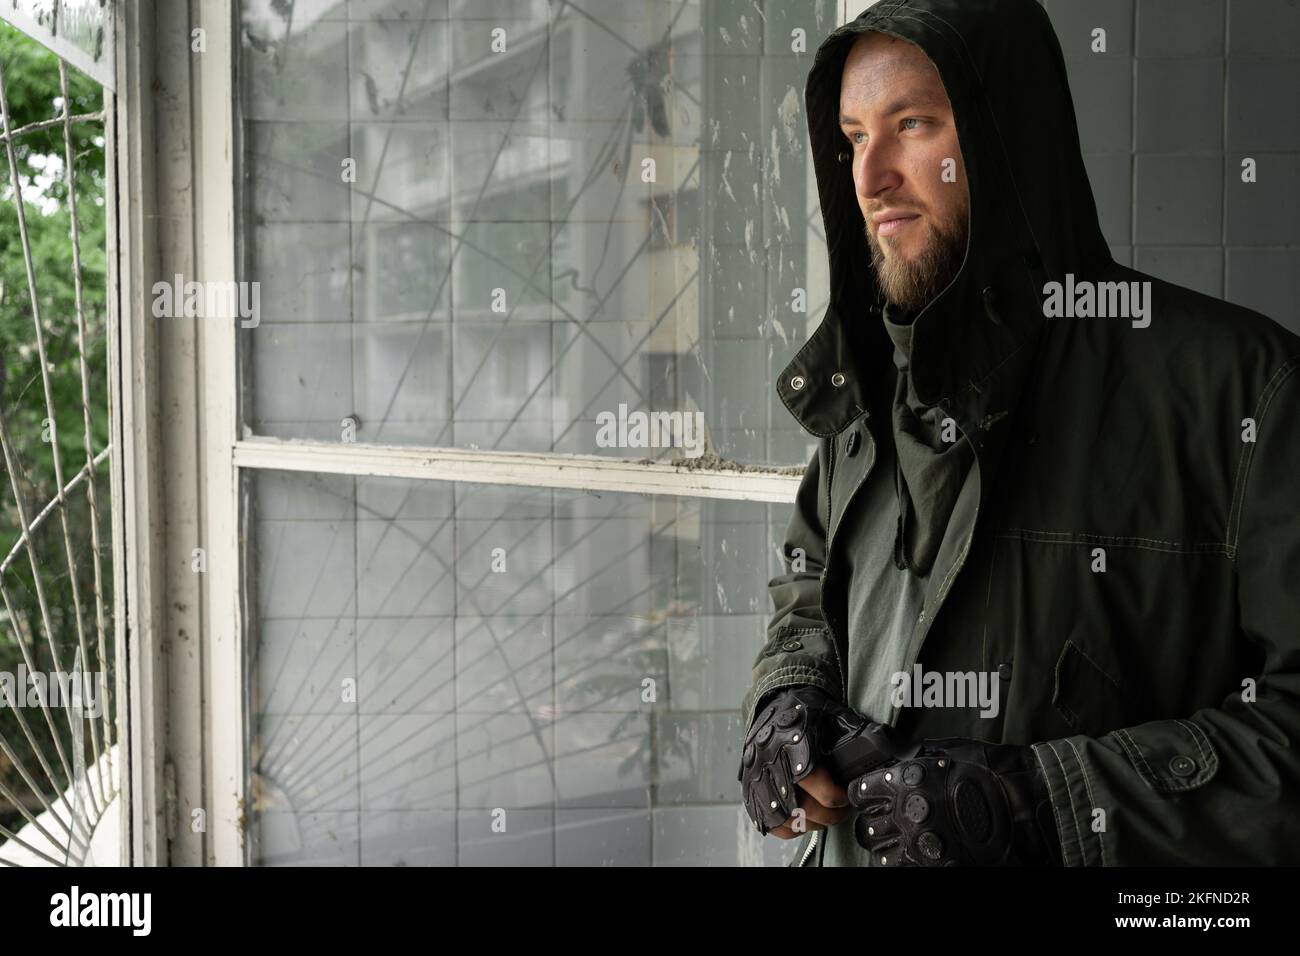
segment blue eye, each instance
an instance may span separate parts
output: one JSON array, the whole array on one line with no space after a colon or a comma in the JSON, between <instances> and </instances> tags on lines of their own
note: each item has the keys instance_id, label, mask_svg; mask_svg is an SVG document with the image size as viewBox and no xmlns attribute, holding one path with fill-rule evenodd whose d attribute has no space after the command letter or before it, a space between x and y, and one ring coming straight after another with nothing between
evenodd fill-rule
<instances>
[{"instance_id":1,"label":"blue eye","mask_svg":"<svg viewBox=\"0 0 1300 956\"><path fill-rule=\"evenodd\" d=\"M862 145L865 141L865 139L857 139L857 137L861 136L865 137L865 134L860 131L855 131L849 135L850 141L855 145Z\"/></svg>"},{"instance_id":2,"label":"blue eye","mask_svg":"<svg viewBox=\"0 0 1300 956\"><path fill-rule=\"evenodd\" d=\"M905 129L916 129L922 121L918 118L912 117L903 119L902 123ZM916 126L908 126L909 123L919 124Z\"/></svg>"}]
</instances>

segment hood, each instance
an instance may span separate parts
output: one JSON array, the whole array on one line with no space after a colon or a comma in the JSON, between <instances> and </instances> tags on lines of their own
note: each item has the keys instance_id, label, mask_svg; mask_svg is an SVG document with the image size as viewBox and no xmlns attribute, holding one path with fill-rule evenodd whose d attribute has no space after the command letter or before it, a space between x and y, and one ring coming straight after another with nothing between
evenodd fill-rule
<instances>
[{"instance_id":1,"label":"hood","mask_svg":"<svg viewBox=\"0 0 1300 956\"><path fill-rule=\"evenodd\" d=\"M830 35L818 49L805 91L811 146L829 256L830 296L824 320L779 377L776 388L784 404L806 430L820 438L836 433L866 410L880 376L892 372L893 347L880 321L880 300L852 178L851 149L838 126L840 83L845 58L855 39L871 30L915 42L936 65L952 106L971 196L967 251L958 276L914 319L911 372L917 396L927 405L941 404L968 434L1004 417L1020 392L1034 344L1043 327L1042 290L1047 280L1096 275L1112 265L1083 163L1064 61L1056 35L1044 10L1035 0L882 0Z\"/></svg>"}]
</instances>

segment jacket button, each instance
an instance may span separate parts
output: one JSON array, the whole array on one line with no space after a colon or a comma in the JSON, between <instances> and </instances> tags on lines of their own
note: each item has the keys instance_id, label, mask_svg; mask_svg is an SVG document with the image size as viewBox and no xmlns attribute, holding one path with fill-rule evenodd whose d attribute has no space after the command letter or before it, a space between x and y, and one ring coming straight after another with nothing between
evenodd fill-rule
<instances>
[{"instance_id":1,"label":"jacket button","mask_svg":"<svg viewBox=\"0 0 1300 956\"><path fill-rule=\"evenodd\" d=\"M859 430L855 429L850 434L846 444L846 454L851 457L856 454L860 440Z\"/></svg>"},{"instance_id":2,"label":"jacket button","mask_svg":"<svg viewBox=\"0 0 1300 956\"><path fill-rule=\"evenodd\" d=\"M797 391L803 389L806 380L801 376L795 376L791 379L790 384L792 389Z\"/></svg>"},{"instance_id":3,"label":"jacket button","mask_svg":"<svg viewBox=\"0 0 1300 956\"><path fill-rule=\"evenodd\" d=\"M840 372L836 372L831 377L832 386L839 387L845 383L845 376Z\"/></svg>"},{"instance_id":4,"label":"jacket button","mask_svg":"<svg viewBox=\"0 0 1300 956\"><path fill-rule=\"evenodd\" d=\"M1179 755L1172 758L1169 763L1170 770L1176 775L1182 777L1189 776L1195 772L1196 768L1195 762L1190 758L1184 755Z\"/></svg>"},{"instance_id":5,"label":"jacket button","mask_svg":"<svg viewBox=\"0 0 1300 956\"><path fill-rule=\"evenodd\" d=\"M782 645L783 649L788 652L793 652L802 649L803 645L799 641L793 640L789 640Z\"/></svg>"},{"instance_id":6,"label":"jacket button","mask_svg":"<svg viewBox=\"0 0 1300 956\"><path fill-rule=\"evenodd\" d=\"M1005 662L998 665L997 673L1001 680L1010 680L1012 671L1012 665Z\"/></svg>"}]
</instances>

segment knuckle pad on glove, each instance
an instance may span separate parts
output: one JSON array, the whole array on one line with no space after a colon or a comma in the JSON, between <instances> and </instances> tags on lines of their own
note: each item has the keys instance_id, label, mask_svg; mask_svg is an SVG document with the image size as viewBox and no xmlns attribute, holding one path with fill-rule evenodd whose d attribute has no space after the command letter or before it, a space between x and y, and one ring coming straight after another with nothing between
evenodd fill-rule
<instances>
[{"instance_id":1,"label":"knuckle pad on glove","mask_svg":"<svg viewBox=\"0 0 1300 956\"><path fill-rule=\"evenodd\" d=\"M997 777L983 762L957 760L942 750L926 748L918 756L867 776L867 790L854 796L854 804L863 809L855 823L855 834L862 845L873 851L872 865L913 865L933 866L1006 863L1011 842L1012 821L1007 801ZM886 840L893 842L892 858L883 864L877 859Z\"/></svg>"},{"instance_id":2,"label":"knuckle pad on glove","mask_svg":"<svg viewBox=\"0 0 1300 956\"><path fill-rule=\"evenodd\" d=\"M816 729L824 702L830 699L819 687L799 687L777 695L761 710L747 734L741 762L741 781L744 806L761 829L778 826L788 820L798 806L797 782L813 772L817 762Z\"/></svg>"}]
</instances>

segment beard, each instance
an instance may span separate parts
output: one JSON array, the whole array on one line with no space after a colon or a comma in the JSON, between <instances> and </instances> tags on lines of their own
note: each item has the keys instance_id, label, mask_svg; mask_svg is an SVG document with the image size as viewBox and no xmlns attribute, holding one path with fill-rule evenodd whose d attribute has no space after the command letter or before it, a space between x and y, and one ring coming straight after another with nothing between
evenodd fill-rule
<instances>
[{"instance_id":1,"label":"beard","mask_svg":"<svg viewBox=\"0 0 1300 956\"><path fill-rule=\"evenodd\" d=\"M927 305L955 278L964 260L967 237L967 205L963 205L952 217L936 225L929 217L924 220L925 236L921 252L913 259L906 259L895 251L889 254L878 243L865 222L864 228L871 253L871 263L876 275L878 285L887 302L905 312L915 314Z\"/></svg>"}]
</instances>

